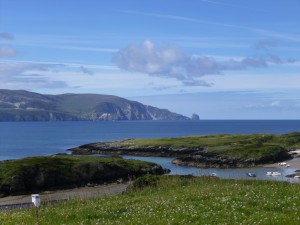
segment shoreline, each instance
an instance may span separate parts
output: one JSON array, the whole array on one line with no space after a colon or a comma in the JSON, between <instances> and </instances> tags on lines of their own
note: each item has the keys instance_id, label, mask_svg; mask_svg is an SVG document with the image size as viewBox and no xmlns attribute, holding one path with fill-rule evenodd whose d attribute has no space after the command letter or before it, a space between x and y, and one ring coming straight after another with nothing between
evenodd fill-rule
<instances>
[{"instance_id":1,"label":"shoreline","mask_svg":"<svg viewBox=\"0 0 300 225\"><path fill-rule=\"evenodd\" d=\"M290 165L290 168L296 168L300 169L300 158L292 158L294 159L283 161ZM274 164L270 164L262 165L262 167L270 167L268 168L272 167L275 168L273 167L278 168L287 168L283 166L281 166L277 163L272 163Z\"/></svg>"},{"instance_id":2,"label":"shoreline","mask_svg":"<svg viewBox=\"0 0 300 225\"><path fill-rule=\"evenodd\" d=\"M52 191L45 191L40 193L42 204L51 204L66 201L73 199L87 199L91 198L102 197L110 195L115 195L123 193L129 185L129 181L124 183L113 183L100 185L96 185L91 187L86 186L84 187L65 189ZM0 210L7 210L17 208L33 207L33 204L31 202L31 195L29 194L27 195L23 195L9 196L0 198ZM294 159L283 161L291 166L287 168L295 169L294 173L290 174L293 176L300 175L300 171L298 173L297 170L300 170L300 159L299 154L298 157L292 158ZM278 162L277 163L269 164L257 165L257 167L266 168L286 168L288 167L280 166Z\"/></svg>"}]
</instances>

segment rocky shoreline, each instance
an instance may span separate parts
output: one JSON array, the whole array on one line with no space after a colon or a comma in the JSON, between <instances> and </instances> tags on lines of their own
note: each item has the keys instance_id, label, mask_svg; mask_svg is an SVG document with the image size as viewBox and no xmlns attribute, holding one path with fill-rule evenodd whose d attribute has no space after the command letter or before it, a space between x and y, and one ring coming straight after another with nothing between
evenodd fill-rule
<instances>
[{"instance_id":1,"label":"rocky shoreline","mask_svg":"<svg viewBox=\"0 0 300 225\"><path fill-rule=\"evenodd\" d=\"M132 139L123 140L108 142L100 142L88 144L73 148L69 149L68 150L77 155L103 154L120 155L150 156L169 157L174 157L173 163L179 165L190 166L202 168L241 168L258 166L258 165L274 163L284 160L292 159L292 156L286 151L284 149L280 150L276 157L273 156L256 159L249 158L245 159L237 158L222 154L218 154L210 151L205 147L190 148L186 147L182 148L178 148L171 146L132 146L124 145L125 141L127 143Z\"/></svg>"}]
</instances>

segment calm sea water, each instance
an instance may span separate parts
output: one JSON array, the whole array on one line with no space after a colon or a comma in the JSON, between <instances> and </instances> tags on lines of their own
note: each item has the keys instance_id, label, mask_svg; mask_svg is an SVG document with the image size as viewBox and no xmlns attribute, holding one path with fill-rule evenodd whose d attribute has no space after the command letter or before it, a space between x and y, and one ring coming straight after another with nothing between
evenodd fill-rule
<instances>
[{"instance_id":1,"label":"calm sea water","mask_svg":"<svg viewBox=\"0 0 300 225\"><path fill-rule=\"evenodd\" d=\"M72 122L0 122L0 160L22 158L22 157L63 153L69 148L92 142L117 140L124 138L146 138L169 137L175 137L193 135L220 134L236 134L265 133L282 134L291 132L300 131L300 120L247 120L243 121L237 120L206 120L202 121L139 121L93 122L80 121ZM200 175L214 173L223 178L238 178L245 177L246 172L253 172L257 174L258 179L285 179L284 175L288 174L293 172L295 168L283 169L277 169L283 176L267 178L265 175L268 169L263 168L222 170L212 169L201 170L196 168L177 166L171 163L171 158L146 157L142 158L134 157L137 159L141 159L158 163L167 168L171 169L173 174L191 174ZM132 158L130 155L125 157Z\"/></svg>"},{"instance_id":2,"label":"calm sea water","mask_svg":"<svg viewBox=\"0 0 300 225\"><path fill-rule=\"evenodd\" d=\"M124 138L146 138L169 137L175 137L193 135L216 134L238 134L261 133L269 133L280 134L297 131L300 131L300 120L248 120L244 121L214 120L205 120L203 121L127 121L105 122L98 121L96 122L87 121L65 122L0 122L0 160L7 159L14 159L29 156L46 155L64 152L69 148L88 143L102 141L107 141L116 140Z\"/></svg>"}]
</instances>

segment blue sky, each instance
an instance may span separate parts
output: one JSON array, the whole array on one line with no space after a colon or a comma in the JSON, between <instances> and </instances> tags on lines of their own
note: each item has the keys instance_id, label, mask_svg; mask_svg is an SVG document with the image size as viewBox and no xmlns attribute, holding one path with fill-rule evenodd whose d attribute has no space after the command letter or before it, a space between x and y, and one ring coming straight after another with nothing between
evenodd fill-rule
<instances>
[{"instance_id":1,"label":"blue sky","mask_svg":"<svg viewBox=\"0 0 300 225\"><path fill-rule=\"evenodd\" d=\"M55 0L49 1L27 0L0 0L0 89L21 89L48 94L75 93L95 93L116 95L180 113L189 116L195 112L203 119L300 119L300 55L300 0L188 0L154 0L150 1L124 0L99 1L93 0Z\"/></svg>"}]
</instances>

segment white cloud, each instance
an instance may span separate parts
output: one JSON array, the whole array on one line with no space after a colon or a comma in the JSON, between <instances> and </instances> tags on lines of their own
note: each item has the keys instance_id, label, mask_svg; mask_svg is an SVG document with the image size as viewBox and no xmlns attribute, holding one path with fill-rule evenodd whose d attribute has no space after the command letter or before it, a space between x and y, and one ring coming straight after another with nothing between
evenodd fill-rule
<instances>
[{"instance_id":1,"label":"white cloud","mask_svg":"<svg viewBox=\"0 0 300 225\"><path fill-rule=\"evenodd\" d=\"M43 72L54 69L59 66L58 64L54 65L48 64L26 63L6 63L0 62L0 81L2 88L10 88L14 89L19 88L24 88L29 89L38 87L51 88L55 88L66 87L67 85L64 81L58 80L50 79L41 75Z\"/></svg>"},{"instance_id":2,"label":"white cloud","mask_svg":"<svg viewBox=\"0 0 300 225\"><path fill-rule=\"evenodd\" d=\"M139 45L130 45L127 47L122 49L114 56L113 60L120 69L135 72L145 73L151 76L163 77L176 79L182 82L183 85L188 86L211 86L212 84L205 81L203 77L211 75L221 74L225 71L245 70L251 68L260 68L267 67L273 64L277 64L292 63L288 60L286 60L274 55L270 55L258 57L251 56L238 59L234 58L231 58L225 61L219 61L213 57L207 56L189 55L184 53L179 47L172 45L161 47L157 47L151 40L147 40Z\"/></svg>"},{"instance_id":3,"label":"white cloud","mask_svg":"<svg viewBox=\"0 0 300 225\"><path fill-rule=\"evenodd\" d=\"M274 101L269 105L272 107L279 107L281 103L280 101Z\"/></svg>"}]
</instances>

